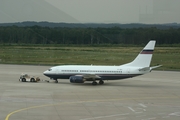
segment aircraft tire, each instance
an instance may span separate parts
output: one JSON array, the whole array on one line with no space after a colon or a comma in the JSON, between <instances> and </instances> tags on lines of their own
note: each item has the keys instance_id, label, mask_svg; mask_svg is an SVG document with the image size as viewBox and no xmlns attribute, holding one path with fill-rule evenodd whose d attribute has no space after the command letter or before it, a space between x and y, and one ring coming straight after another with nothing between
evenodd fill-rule
<instances>
[{"instance_id":1,"label":"aircraft tire","mask_svg":"<svg viewBox=\"0 0 180 120\"><path fill-rule=\"evenodd\" d=\"M104 84L104 82L105 81L101 80L99 82L100 85Z\"/></svg>"},{"instance_id":2,"label":"aircraft tire","mask_svg":"<svg viewBox=\"0 0 180 120\"><path fill-rule=\"evenodd\" d=\"M98 82L94 81L93 80L92 85L97 85L97 83Z\"/></svg>"}]
</instances>

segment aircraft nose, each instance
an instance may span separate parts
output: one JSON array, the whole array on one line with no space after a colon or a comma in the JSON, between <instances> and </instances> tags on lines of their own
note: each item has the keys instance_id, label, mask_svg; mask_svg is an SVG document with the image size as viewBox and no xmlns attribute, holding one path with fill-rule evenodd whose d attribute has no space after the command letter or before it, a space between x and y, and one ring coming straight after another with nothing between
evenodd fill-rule
<instances>
[{"instance_id":1,"label":"aircraft nose","mask_svg":"<svg viewBox=\"0 0 180 120\"><path fill-rule=\"evenodd\" d=\"M47 69L46 71L43 72L44 75L47 75L48 73Z\"/></svg>"}]
</instances>

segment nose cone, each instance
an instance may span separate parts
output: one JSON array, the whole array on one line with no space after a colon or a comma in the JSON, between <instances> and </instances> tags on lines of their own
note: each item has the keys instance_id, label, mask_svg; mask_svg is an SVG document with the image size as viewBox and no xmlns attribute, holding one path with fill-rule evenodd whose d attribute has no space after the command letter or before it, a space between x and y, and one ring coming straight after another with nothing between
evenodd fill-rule
<instances>
[{"instance_id":1,"label":"nose cone","mask_svg":"<svg viewBox=\"0 0 180 120\"><path fill-rule=\"evenodd\" d=\"M48 72L49 74L48 70L47 70L42 73L46 76L48 76Z\"/></svg>"}]
</instances>

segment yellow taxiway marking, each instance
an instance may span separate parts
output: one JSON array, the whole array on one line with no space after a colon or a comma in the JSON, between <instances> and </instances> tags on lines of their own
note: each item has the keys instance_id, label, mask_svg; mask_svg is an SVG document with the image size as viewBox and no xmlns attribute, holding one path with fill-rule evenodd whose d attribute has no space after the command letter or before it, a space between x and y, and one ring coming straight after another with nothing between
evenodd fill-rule
<instances>
[{"instance_id":1,"label":"yellow taxiway marking","mask_svg":"<svg viewBox=\"0 0 180 120\"><path fill-rule=\"evenodd\" d=\"M176 96L176 97L171 96L169 97L150 97L136 98L127 98L113 99L99 100L84 101L70 102L66 102L54 104L48 104L36 106L29 107L17 110L10 113L6 116L5 120L9 120L10 116L19 112L26 110L32 109L45 107L52 106L57 106L65 104L76 104L80 103L95 102L104 102L111 101L126 100L138 100L153 99L159 99L157 98L162 99L172 98L170 99L180 98Z\"/></svg>"}]
</instances>

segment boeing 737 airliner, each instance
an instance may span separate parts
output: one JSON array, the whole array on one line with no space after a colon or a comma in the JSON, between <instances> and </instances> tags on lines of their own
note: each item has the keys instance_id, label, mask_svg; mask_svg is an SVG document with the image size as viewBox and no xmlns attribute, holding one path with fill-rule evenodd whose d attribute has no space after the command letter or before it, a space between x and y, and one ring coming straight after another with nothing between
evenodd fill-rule
<instances>
[{"instance_id":1,"label":"boeing 737 airliner","mask_svg":"<svg viewBox=\"0 0 180 120\"><path fill-rule=\"evenodd\" d=\"M71 83L83 83L86 81L92 81L92 84L95 85L98 83L95 81L99 81L99 84L104 84L104 80L117 80L122 79L129 78L145 74L151 72L152 69L156 68L161 66L162 65L151 67L150 66L152 55L154 50L155 44L156 41L149 41L149 42L139 54L132 62L123 65L117 66L104 66L84 65L64 65L52 67L44 72L44 75L58 82L58 79L69 79Z\"/></svg>"}]
</instances>

